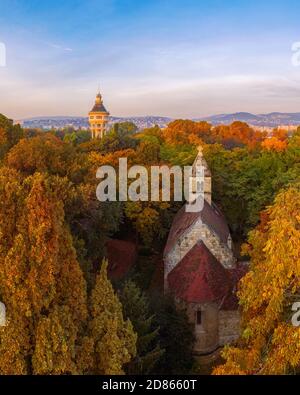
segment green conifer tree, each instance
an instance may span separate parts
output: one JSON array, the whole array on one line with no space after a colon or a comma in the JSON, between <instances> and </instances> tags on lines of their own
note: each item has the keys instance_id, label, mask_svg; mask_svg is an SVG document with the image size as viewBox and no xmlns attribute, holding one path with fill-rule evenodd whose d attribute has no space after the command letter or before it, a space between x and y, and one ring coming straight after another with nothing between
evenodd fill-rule
<instances>
[{"instance_id":1,"label":"green conifer tree","mask_svg":"<svg viewBox=\"0 0 300 395\"><path fill-rule=\"evenodd\" d=\"M137 355L134 360L127 365L126 371L130 374L149 374L165 351L160 348L159 341L159 328L153 325L154 317L150 312L149 304L146 296L133 281L127 281L124 286L120 295L120 300L123 306L123 310L125 318L129 318L138 336L137 345Z\"/></svg>"}]
</instances>

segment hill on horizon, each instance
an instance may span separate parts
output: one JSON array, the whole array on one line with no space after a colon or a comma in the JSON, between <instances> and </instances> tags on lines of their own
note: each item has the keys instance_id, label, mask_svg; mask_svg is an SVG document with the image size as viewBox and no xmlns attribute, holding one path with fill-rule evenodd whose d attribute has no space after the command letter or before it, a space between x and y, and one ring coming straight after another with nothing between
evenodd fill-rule
<instances>
[{"instance_id":1,"label":"hill on horizon","mask_svg":"<svg viewBox=\"0 0 300 395\"><path fill-rule=\"evenodd\" d=\"M192 120L199 121L208 121L214 125L225 124L229 124L235 121L242 121L254 126L263 127L275 127L283 125L295 126L300 125L300 113L288 113L274 112L263 114L256 114L245 112L235 112L237 113L225 114L218 114L205 117L200 117L192 118ZM44 129L51 128L61 128L69 126L72 126L76 128L84 127L88 127L88 118L79 116L39 116L22 119L24 127L31 128L40 128ZM156 116L146 115L148 116L110 117L110 124L127 121L135 123L139 129L150 127L157 125L161 127L165 127L170 122L176 118L161 116Z\"/></svg>"}]
</instances>

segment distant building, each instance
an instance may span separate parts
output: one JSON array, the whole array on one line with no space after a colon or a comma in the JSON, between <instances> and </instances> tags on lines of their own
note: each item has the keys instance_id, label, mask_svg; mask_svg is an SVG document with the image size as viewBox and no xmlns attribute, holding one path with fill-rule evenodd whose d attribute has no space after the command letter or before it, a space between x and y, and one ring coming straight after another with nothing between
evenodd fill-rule
<instances>
[{"instance_id":1,"label":"distant building","mask_svg":"<svg viewBox=\"0 0 300 395\"><path fill-rule=\"evenodd\" d=\"M96 98L95 103L92 109L89 113L89 123L91 131L92 137L93 138L103 138L107 131L107 125L109 118L109 112L105 109L100 92L96 95Z\"/></svg>"},{"instance_id":2,"label":"distant building","mask_svg":"<svg viewBox=\"0 0 300 395\"><path fill-rule=\"evenodd\" d=\"M298 129L298 125L280 125L276 128L279 130L294 131L296 131Z\"/></svg>"},{"instance_id":3,"label":"distant building","mask_svg":"<svg viewBox=\"0 0 300 395\"><path fill-rule=\"evenodd\" d=\"M247 266L237 262L234 255L232 241L229 229L224 216L213 202L211 194L211 173L200 149L194 164L194 168L199 165L204 167L204 206L201 212L187 212L184 205L174 219L164 251L164 269L165 291L173 296L178 307L186 309L189 320L194 326L195 339L194 354L201 356L214 355L218 348L234 341L238 338L240 326L239 321L238 303L236 295L237 283L247 270Z\"/></svg>"}]
</instances>

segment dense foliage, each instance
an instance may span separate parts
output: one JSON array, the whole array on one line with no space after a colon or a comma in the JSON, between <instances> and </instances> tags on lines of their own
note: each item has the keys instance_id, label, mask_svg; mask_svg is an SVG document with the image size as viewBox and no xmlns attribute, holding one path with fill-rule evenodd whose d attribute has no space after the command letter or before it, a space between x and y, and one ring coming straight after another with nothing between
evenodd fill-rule
<instances>
[{"instance_id":1,"label":"dense foliage","mask_svg":"<svg viewBox=\"0 0 300 395\"><path fill-rule=\"evenodd\" d=\"M96 197L96 170L101 165L109 164L117 167L119 158L126 157L129 165L192 165L200 144L213 175L213 199L225 213L237 246L246 241L243 251L251 260L250 271L241 282L239 294L243 321L243 330L239 344L224 351L225 364L217 368L215 374L281 373L299 371L299 330L290 325L290 305L299 293L299 221L300 129L292 135L277 129L269 137L241 122L213 127L210 123L185 120L172 121L164 131L157 126L140 131L131 123L116 124L102 140L91 140L89 131L68 129L59 131L24 130L1 114L0 121L0 298L7 307L7 326L0 329L0 374L67 374L188 373L193 367L193 331L184 312L176 309L172 300L164 298L156 281L158 268L148 271L138 265L125 284L112 284L107 276L106 241L113 237L134 235L139 253L138 261L149 266L159 261L172 220L180 204L172 202L99 202Z\"/></svg>"},{"instance_id":2,"label":"dense foliage","mask_svg":"<svg viewBox=\"0 0 300 395\"><path fill-rule=\"evenodd\" d=\"M249 273L242 279L239 294L240 302L242 309L243 324L241 340L237 346L228 348L224 353L226 363L216 369L215 373L222 374L283 374L295 372L300 373L300 328L292 325L292 303L299 300L300 294L300 229L300 190L298 184L278 194L273 205L264 212L260 225L250 232L248 243L245 247L245 251L251 256L251 265Z\"/></svg>"}]
</instances>

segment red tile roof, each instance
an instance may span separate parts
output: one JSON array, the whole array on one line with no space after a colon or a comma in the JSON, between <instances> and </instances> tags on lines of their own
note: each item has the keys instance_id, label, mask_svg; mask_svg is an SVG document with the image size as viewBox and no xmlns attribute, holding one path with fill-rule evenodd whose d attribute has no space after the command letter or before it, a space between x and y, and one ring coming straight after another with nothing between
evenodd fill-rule
<instances>
[{"instance_id":1,"label":"red tile roof","mask_svg":"<svg viewBox=\"0 0 300 395\"><path fill-rule=\"evenodd\" d=\"M107 241L106 245L108 262L108 275L110 279L117 280L122 279L129 271L134 265L136 261L137 257L137 249L135 243L128 241L113 239Z\"/></svg>"},{"instance_id":2,"label":"red tile roof","mask_svg":"<svg viewBox=\"0 0 300 395\"><path fill-rule=\"evenodd\" d=\"M168 274L168 282L169 288L175 297L189 303L197 303L216 302L220 303L219 308L223 310L236 310L238 307L238 300L236 294L238 282L247 272L249 266L239 263L235 269L225 269L217 260L207 248L201 240L188 252L174 269Z\"/></svg>"},{"instance_id":3,"label":"red tile roof","mask_svg":"<svg viewBox=\"0 0 300 395\"><path fill-rule=\"evenodd\" d=\"M201 240L186 254L180 262L168 275L168 282L169 288L175 297L188 302L202 303L214 301L222 301L230 291L231 287L230 279L226 269L220 264L207 248Z\"/></svg>"},{"instance_id":4,"label":"red tile roof","mask_svg":"<svg viewBox=\"0 0 300 395\"><path fill-rule=\"evenodd\" d=\"M223 310L236 310L238 307L238 301L237 294L238 286L239 282L243 276L247 273L248 269L248 265L244 263L238 263L236 267L236 268L227 270L230 279L231 285L231 289L230 291L224 300L221 306L222 311Z\"/></svg>"},{"instance_id":5,"label":"red tile roof","mask_svg":"<svg viewBox=\"0 0 300 395\"><path fill-rule=\"evenodd\" d=\"M179 210L174 219L170 230L167 242L165 247L164 254L165 255L169 253L175 245L178 239L199 219L201 219L203 223L210 227L219 237L222 242L226 244L230 232L225 218L218 208L212 202L211 206L205 199L203 209L199 212L186 212L185 205Z\"/></svg>"}]
</instances>

